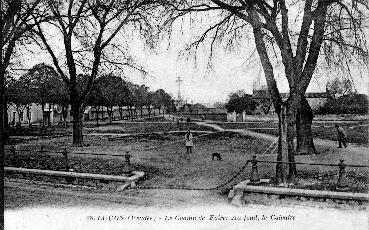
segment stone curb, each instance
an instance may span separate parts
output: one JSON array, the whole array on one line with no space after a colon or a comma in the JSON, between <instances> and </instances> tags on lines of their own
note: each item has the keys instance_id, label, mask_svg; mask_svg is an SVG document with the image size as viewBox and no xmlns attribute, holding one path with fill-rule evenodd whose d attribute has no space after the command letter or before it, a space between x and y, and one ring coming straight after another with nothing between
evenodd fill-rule
<instances>
[{"instance_id":1,"label":"stone curb","mask_svg":"<svg viewBox=\"0 0 369 230\"><path fill-rule=\"evenodd\" d=\"M300 198L300 200L308 199L321 200L341 200L354 201L368 203L369 201L369 194L363 193L339 192L328 191L310 190L302 189L286 188L274 187L258 186L248 185L249 180L241 182L235 186L233 188L230 192L228 198L232 203L234 198L238 195L241 195L243 200L247 199L247 196L251 196L259 194L260 196L264 196L265 198L272 197L276 198L283 197Z\"/></svg>"},{"instance_id":2,"label":"stone curb","mask_svg":"<svg viewBox=\"0 0 369 230\"><path fill-rule=\"evenodd\" d=\"M272 187L252 186L248 186L240 188L241 187L233 187L234 191L241 191L249 193L256 193L271 194L291 196L299 196L319 198L330 198L335 199L354 200L369 201L369 194L361 193L338 192L326 191L310 190L298 189L284 188Z\"/></svg>"},{"instance_id":3,"label":"stone curb","mask_svg":"<svg viewBox=\"0 0 369 230\"><path fill-rule=\"evenodd\" d=\"M116 189L121 190L129 186L131 187L135 187L137 181L144 177L144 172L137 171L133 171L131 176L120 176L99 174L81 173L66 171L58 171L48 170L32 169L22 168L8 167L4 167L5 175L13 175L15 174L20 175L23 177L29 177L36 180L42 180L48 182L73 183L90 186L105 187L109 189ZM51 178L57 178L56 181ZM124 187L121 186L124 185Z\"/></svg>"}]
</instances>

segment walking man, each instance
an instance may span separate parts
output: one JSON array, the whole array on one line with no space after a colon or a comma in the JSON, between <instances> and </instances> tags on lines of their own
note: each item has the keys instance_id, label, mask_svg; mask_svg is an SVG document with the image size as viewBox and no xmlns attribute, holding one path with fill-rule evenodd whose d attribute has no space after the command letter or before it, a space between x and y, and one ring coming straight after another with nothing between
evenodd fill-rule
<instances>
[{"instance_id":1,"label":"walking man","mask_svg":"<svg viewBox=\"0 0 369 230\"><path fill-rule=\"evenodd\" d=\"M187 130L187 133L185 135L185 139L187 154L192 154L193 140L193 136L191 132L189 131L191 130Z\"/></svg>"},{"instance_id":2,"label":"walking man","mask_svg":"<svg viewBox=\"0 0 369 230\"><path fill-rule=\"evenodd\" d=\"M346 147L347 147L345 139L346 139L346 133L344 129L337 124L335 126L337 130L338 136L339 147L337 148L342 148L342 143L346 149Z\"/></svg>"}]
</instances>

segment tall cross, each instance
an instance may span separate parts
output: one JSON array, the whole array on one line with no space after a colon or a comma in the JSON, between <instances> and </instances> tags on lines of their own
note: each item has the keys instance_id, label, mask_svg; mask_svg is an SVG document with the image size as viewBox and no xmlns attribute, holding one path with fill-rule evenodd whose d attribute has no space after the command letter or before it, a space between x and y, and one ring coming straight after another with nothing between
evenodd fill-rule
<instances>
[{"instance_id":1,"label":"tall cross","mask_svg":"<svg viewBox=\"0 0 369 230\"><path fill-rule=\"evenodd\" d=\"M178 100L181 100L180 89L181 82L184 81L179 78L181 77L178 77L176 81L177 83L178 81Z\"/></svg>"},{"instance_id":2,"label":"tall cross","mask_svg":"<svg viewBox=\"0 0 369 230\"><path fill-rule=\"evenodd\" d=\"M256 77L256 79L254 79L253 86L253 91L260 90L261 88L261 69Z\"/></svg>"}]
</instances>

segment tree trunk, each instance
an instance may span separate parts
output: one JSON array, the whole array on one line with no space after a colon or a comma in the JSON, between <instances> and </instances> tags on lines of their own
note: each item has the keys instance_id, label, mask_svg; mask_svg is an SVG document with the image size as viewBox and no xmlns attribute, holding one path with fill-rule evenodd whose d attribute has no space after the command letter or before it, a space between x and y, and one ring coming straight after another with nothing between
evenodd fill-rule
<instances>
[{"instance_id":1,"label":"tree trunk","mask_svg":"<svg viewBox=\"0 0 369 230\"><path fill-rule=\"evenodd\" d=\"M278 121L279 131L278 144L277 161L286 161L288 160L287 149L288 149L287 144L287 133L286 110L286 106L282 104L280 113L278 113ZM276 168L276 181L275 181L277 185L287 183L287 172L288 166L287 164L277 163Z\"/></svg>"},{"instance_id":2,"label":"tree trunk","mask_svg":"<svg viewBox=\"0 0 369 230\"><path fill-rule=\"evenodd\" d=\"M291 100L287 100L281 107L281 111L278 115L279 125L279 133L278 146L277 161L288 162L295 162L294 155L295 155L294 142L293 143L294 137L294 127L295 123L294 116L294 110L291 105L292 105ZM296 165L294 164L278 163L276 166L276 184L286 184L287 182L294 183L296 178L297 171L296 170Z\"/></svg>"},{"instance_id":3,"label":"tree trunk","mask_svg":"<svg viewBox=\"0 0 369 230\"><path fill-rule=\"evenodd\" d=\"M295 116L295 110L292 100L294 100L298 100L294 98L293 97L291 101L287 99L286 106L286 112L287 132L287 137L288 157L288 161L291 162L295 162L295 157L294 159L295 153L294 139L295 133L295 127L296 123ZM289 168L287 180L291 183L294 183L296 179L296 175L297 173L295 164L289 164L288 167Z\"/></svg>"},{"instance_id":4,"label":"tree trunk","mask_svg":"<svg viewBox=\"0 0 369 230\"><path fill-rule=\"evenodd\" d=\"M82 122L82 120L83 113L82 112L81 105L74 103L73 105L72 103L72 107L73 125L73 145L78 146L82 146L83 142Z\"/></svg>"},{"instance_id":5,"label":"tree trunk","mask_svg":"<svg viewBox=\"0 0 369 230\"><path fill-rule=\"evenodd\" d=\"M151 110L150 106L148 107L147 108L148 114L148 118L152 117L151 116Z\"/></svg>"},{"instance_id":6,"label":"tree trunk","mask_svg":"<svg viewBox=\"0 0 369 230\"><path fill-rule=\"evenodd\" d=\"M41 105L42 111L42 130L44 130L45 126L45 117L44 110L45 106L43 102Z\"/></svg>"},{"instance_id":7,"label":"tree trunk","mask_svg":"<svg viewBox=\"0 0 369 230\"><path fill-rule=\"evenodd\" d=\"M101 106L102 115L102 119L100 120L104 121L104 106Z\"/></svg>"},{"instance_id":8,"label":"tree trunk","mask_svg":"<svg viewBox=\"0 0 369 230\"><path fill-rule=\"evenodd\" d=\"M99 126L99 106L97 106L95 107L96 113L96 126Z\"/></svg>"},{"instance_id":9,"label":"tree trunk","mask_svg":"<svg viewBox=\"0 0 369 230\"><path fill-rule=\"evenodd\" d=\"M18 118L18 123L21 124L21 113L23 116L22 112L23 114L23 110L21 108L17 108Z\"/></svg>"},{"instance_id":10,"label":"tree trunk","mask_svg":"<svg viewBox=\"0 0 369 230\"><path fill-rule=\"evenodd\" d=\"M113 109L113 107L110 107L110 110L109 107L107 107L107 111L109 116L109 123L112 124Z\"/></svg>"},{"instance_id":11,"label":"tree trunk","mask_svg":"<svg viewBox=\"0 0 369 230\"><path fill-rule=\"evenodd\" d=\"M62 106L62 114L64 122L64 128L68 127L67 126L67 122L68 110L68 106Z\"/></svg>"},{"instance_id":12,"label":"tree trunk","mask_svg":"<svg viewBox=\"0 0 369 230\"><path fill-rule=\"evenodd\" d=\"M50 127L51 125L51 103L49 103L48 113L48 117L47 122L48 122L47 126Z\"/></svg>"},{"instance_id":13,"label":"tree trunk","mask_svg":"<svg viewBox=\"0 0 369 230\"><path fill-rule=\"evenodd\" d=\"M28 105L26 109L27 115L27 116L29 128L31 128L31 121L30 112L30 108Z\"/></svg>"},{"instance_id":14,"label":"tree trunk","mask_svg":"<svg viewBox=\"0 0 369 230\"><path fill-rule=\"evenodd\" d=\"M7 104L5 104L5 66L3 66L2 53L2 49L0 52L1 61L0 62L1 63L0 70L0 175L1 179L0 186L3 190L4 186L4 170L5 152L4 148L5 146L5 142L8 138L5 122L6 121L5 119ZM1 205L1 208L0 223L4 223L4 206L5 205ZM4 204L4 196L2 196L1 200L2 204ZM1 36L2 36L2 32L1 31ZM2 41L2 37L1 38Z\"/></svg>"},{"instance_id":15,"label":"tree trunk","mask_svg":"<svg viewBox=\"0 0 369 230\"><path fill-rule=\"evenodd\" d=\"M296 150L297 154L317 154L313 140L312 125L313 117L313 113L309 104L304 95L301 100L301 108L297 111L296 118L296 129L297 145Z\"/></svg>"},{"instance_id":16,"label":"tree trunk","mask_svg":"<svg viewBox=\"0 0 369 230\"><path fill-rule=\"evenodd\" d=\"M119 110L120 116L120 120L123 120L123 109L120 105Z\"/></svg>"},{"instance_id":17,"label":"tree trunk","mask_svg":"<svg viewBox=\"0 0 369 230\"><path fill-rule=\"evenodd\" d=\"M1 137L3 138L4 144L10 143L9 142L9 138L8 131L9 127L8 112L8 100L6 96L4 94L3 99L4 103L3 104L2 103L3 107L0 106L0 109L2 109L2 113L3 112L1 116L3 116L3 135ZM5 89L3 93L5 94Z\"/></svg>"}]
</instances>

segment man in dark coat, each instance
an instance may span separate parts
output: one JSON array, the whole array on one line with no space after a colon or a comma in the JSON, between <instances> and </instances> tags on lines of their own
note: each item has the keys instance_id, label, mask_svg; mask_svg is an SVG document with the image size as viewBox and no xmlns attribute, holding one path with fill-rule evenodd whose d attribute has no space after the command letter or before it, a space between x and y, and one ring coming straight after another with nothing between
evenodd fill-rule
<instances>
[{"instance_id":1,"label":"man in dark coat","mask_svg":"<svg viewBox=\"0 0 369 230\"><path fill-rule=\"evenodd\" d=\"M337 124L335 126L338 134L338 138L339 146L338 148L342 148L342 143L346 149L347 146L345 138L346 140L346 133L344 129Z\"/></svg>"}]
</instances>

